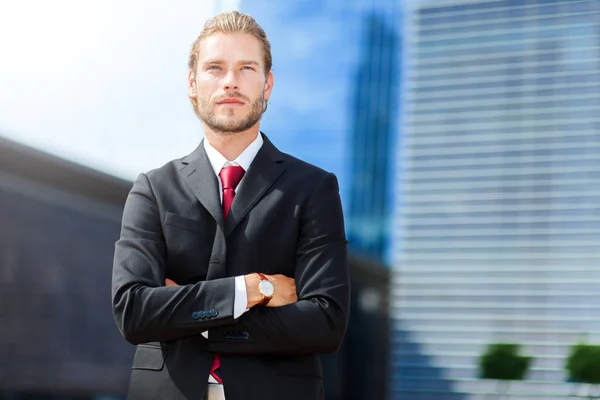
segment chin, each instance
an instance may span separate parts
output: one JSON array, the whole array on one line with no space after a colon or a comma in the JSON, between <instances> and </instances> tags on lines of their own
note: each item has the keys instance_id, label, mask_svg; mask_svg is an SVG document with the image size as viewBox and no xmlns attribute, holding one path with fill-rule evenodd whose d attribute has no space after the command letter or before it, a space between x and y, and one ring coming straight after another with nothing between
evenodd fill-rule
<instances>
[{"instance_id":1,"label":"chin","mask_svg":"<svg viewBox=\"0 0 600 400\"><path fill-rule=\"evenodd\" d=\"M244 116L240 115L230 116L232 115L223 115L219 116L218 121L222 124L228 126L235 126L241 124L244 120Z\"/></svg>"},{"instance_id":2,"label":"chin","mask_svg":"<svg viewBox=\"0 0 600 400\"><path fill-rule=\"evenodd\" d=\"M219 128L224 131L231 132L227 134L234 134L239 132L239 129L241 125L238 123L230 123L224 122L226 123L219 124Z\"/></svg>"}]
</instances>

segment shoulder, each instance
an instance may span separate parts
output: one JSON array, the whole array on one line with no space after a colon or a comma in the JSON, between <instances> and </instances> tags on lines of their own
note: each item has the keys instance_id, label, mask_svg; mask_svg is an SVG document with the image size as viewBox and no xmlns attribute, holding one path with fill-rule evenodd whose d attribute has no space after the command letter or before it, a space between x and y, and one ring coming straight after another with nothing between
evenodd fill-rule
<instances>
[{"instance_id":1,"label":"shoulder","mask_svg":"<svg viewBox=\"0 0 600 400\"><path fill-rule=\"evenodd\" d=\"M335 174L316 165L303 160L286 153L282 153L286 167L292 179L303 185L305 187L311 187L315 189L319 186L325 184L329 184L337 187L338 185L337 178Z\"/></svg>"},{"instance_id":2,"label":"shoulder","mask_svg":"<svg viewBox=\"0 0 600 400\"><path fill-rule=\"evenodd\" d=\"M151 186L162 186L172 184L178 181L180 176L185 173L185 170L188 166L188 161L193 153L181 157L173 159L157 167L148 170L139 174L137 180L145 180L149 182Z\"/></svg>"}]
</instances>

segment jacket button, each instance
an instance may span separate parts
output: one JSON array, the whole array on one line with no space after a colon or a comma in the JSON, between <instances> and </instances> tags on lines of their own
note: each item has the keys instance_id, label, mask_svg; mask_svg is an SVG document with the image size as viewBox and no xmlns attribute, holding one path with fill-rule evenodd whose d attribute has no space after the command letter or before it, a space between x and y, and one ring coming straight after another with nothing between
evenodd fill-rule
<instances>
[{"instance_id":1,"label":"jacket button","mask_svg":"<svg viewBox=\"0 0 600 400\"><path fill-rule=\"evenodd\" d=\"M198 320L200 317L200 313L198 312L193 312L192 314L192 318L196 320Z\"/></svg>"},{"instance_id":2,"label":"jacket button","mask_svg":"<svg viewBox=\"0 0 600 400\"><path fill-rule=\"evenodd\" d=\"M249 334L248 332L243 332L241 336L243 340L248 340L250 335Z\"/></svg>"},{"instance_id":3,"label":"jacket button","mask_svg":"<svg viewBox=\"0 0 600 400\"><path fill-rule=\"evenodd\" d=\"M218 316L218 311L213 309L212 311L211 309L211 316L214 317Z\"/></svg>"},{"instance_id":4,"label":"jacket button","mask_svg":"<svg viewBox=\"0 0 600 400\"><path fill-rule=\"evenodd\" d=\"M203 310L202 310L198 312L199 316L199 318L200 318L204 319L207 315L207 312Z\"/></svg>"}]
</instances>

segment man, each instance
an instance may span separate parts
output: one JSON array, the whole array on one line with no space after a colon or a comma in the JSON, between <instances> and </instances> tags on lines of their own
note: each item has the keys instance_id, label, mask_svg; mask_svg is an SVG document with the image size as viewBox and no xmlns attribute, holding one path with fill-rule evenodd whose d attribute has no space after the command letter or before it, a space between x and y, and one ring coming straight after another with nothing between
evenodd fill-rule
<instances>
[{"instance_id":1,"label":"man","mask_svg":"<svg viewBox=\"0 0 600 400\"><path fill-rule=\"evenodd\" d=\"M128 393L128 400L176 399L279 400L304 400L323 399L322 370L318 355L337 351L347 327L349 300L349 278L345 232L336 176L281 152L259 130L259 123L273 88L270 45L262 28L249 16L232 11L209 20L192 48L189 60L188 93L206 136L194 153L137 177L125 204L120 238L116 244L112 285L113 314L124 339L137 346Z\"/></svg>"}]
</instances>

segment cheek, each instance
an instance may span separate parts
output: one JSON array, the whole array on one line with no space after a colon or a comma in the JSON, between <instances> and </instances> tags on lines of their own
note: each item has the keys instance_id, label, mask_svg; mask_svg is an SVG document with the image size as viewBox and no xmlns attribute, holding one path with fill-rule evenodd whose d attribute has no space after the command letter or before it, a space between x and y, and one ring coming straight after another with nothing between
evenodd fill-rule
<instances>
[{"instance_id":1,"label":"cheek","mask_svg":"<svg viewBox=\"0 0 600 400\"><path fill-rule=\"evenodd\" d=\"M265 89L264 84L253 82L252 86L248 86L248 93L249 97L258 98L256 97L263 96L265 93Z\"/></svg>"},{"instance_id":2,"label":"cheek","mask_svg":"<svg viewBox=\"0 0 600 400\"><path fill-rule=\"evenodd\" d=\"M216 92L213 88L204 86L200 86L202 87L198 87L198 99L203 102L203 103L208 104L214 101L216 96Z\"/></svg>"},{"instance_id":3,"label":"cheek","mask_svg":"<svg viewBox=\"0 0 600 400\"><path fill-rule=\"evenodd\" d=\"M219 81L213 78L211 79L206 78L202 79L197 79L197 89L199 94L204 97L211 96L216 92L219 87Z\"/></svg>"}]
</instances>

